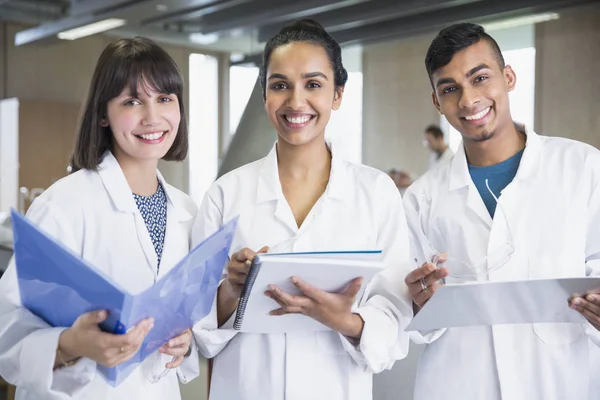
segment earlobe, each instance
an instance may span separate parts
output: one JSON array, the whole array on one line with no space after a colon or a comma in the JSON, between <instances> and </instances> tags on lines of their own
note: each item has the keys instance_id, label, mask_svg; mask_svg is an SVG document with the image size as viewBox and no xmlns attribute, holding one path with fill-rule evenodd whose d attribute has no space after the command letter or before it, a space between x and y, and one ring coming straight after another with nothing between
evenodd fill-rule
<instances>
[{"instance_id":1,"label":"earlobe","mask_svg":"<svg viewBox=\"0 0 600 400\"><path fill-rule=\"evenodd\" d=\"M333 110L338 110L341 105L342 98L344 90L343 86L336 88L334 95L334 97L332 107Z\"/></svg>"},{"instance_id":2,"label":"earlobe","mask_svg":"<svg viewBox=\"0 0 600 400\"><path fill-rule=\"evenodd\" d=\"M102 127L107 127L109 126L108 122L104 117L102 120L101 118L100 125Z\"/></svg>"},{"instance_id":3,"label":"earlobe","mask_svg":"<svg viewBox=\"0 0 600 400\"><path fill-rule=\"evenodd\" d=\"M444 115L444 114L441 109L439 102L435 93L435 91L432 91L432 101L434 105L434 106L440 115Z\"/></svg>"},{"instance_id":4,"label":"earlobe","mask_svg":"<svg viewBox=\"0 0 600 400\"><path fill-rule=\"evenodd\" d=\"M516 85L516 79L517 81L516 75L514 71L510 65L505 66L505 78L507 83L508 91L513 91Z\"/></svg>"}]
</instances>

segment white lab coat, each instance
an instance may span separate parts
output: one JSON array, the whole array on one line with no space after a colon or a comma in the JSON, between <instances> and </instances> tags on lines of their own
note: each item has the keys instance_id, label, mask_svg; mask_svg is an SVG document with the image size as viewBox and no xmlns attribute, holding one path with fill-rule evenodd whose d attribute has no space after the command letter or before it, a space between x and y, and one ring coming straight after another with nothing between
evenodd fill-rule
<instances>
[{"instance_id":1,"label":"white lab coat","mask_svg":"<svg viewBox=\"0 0 600 400\"><path fill-rule=\"evenodd\" d=\"M209 317L197 324L194 331L201 353L208 358L214 357L210 399L263 400L367 400L372 398L372 374L390 368L395 360L405 357L408 350L408 336L404 331L412 315L411 303L403 279L410 268L407 228L400 195L391 179L382 172L338 159L333 151L330 180L326 190L298 230L290 207L284 197L278 175L276 147L267 157L242 167L220 178L209 190L200 208L193 231L193 242L199 242L227 221L240 214L238 229L230 253L245 247L257 250L266 245L270 246L272 252L383 249L388 269L375 278L355 310L365 321L361 342L356 348L345 337L333 331L286 334L258 334L238 333L232 329L232 320L217 330L216 305ZM274 301L272 309L279 308Z\"/></svg>"},{"instance_id":2,"label":"white lab coat","mask_svg":"<svg viewBox=\"0 0 600 400\"><path fill-rule=\"evenodd\" d=\"M145 223L137 207L126 179L117 161L111 153L107 152L97 172L81 170L55 183L33 202L28 212L29 219L103 272L131 294L136 294L151 286L174 266L189 250L190 233L196 208L192 200L185 194L165 183L161 175L157 173L168 197L166 234L159 274L156 276L157 256ZM151 356L117 388L112 388L96 372L96 363L88 358L81 359L73 366L52 370L59 336L65 328L52 328L21 306L14 259L0 282L0 373L8 382L17 385L16 400L59 399L72 398L82 400L129 399L152 400L176 399L180 397L177 376L185 383L197 376L199 371L198 356L196 350L178 369L177 374L172 372L153 385L146 377L151 368L160 368L173 357L156 353Z\"/></svg>"},{"instance_id":3,"label":"white lab coat","mask_svg":"<svg viewBox=\"0 0 600 400\"><path fill-rule=\"evenodd\" d=\"M543 278L577 277L600 274L600 152L593 147L572 140L539 136L532 132L527 135L526 147L516 177L502 192L493 221L469 175L464 149L462 145L452 161L428 173L409 188L404 199L414 256L423 259L424 254L418 231L422 230L435 249L472 265L477 264L512 237L515 253L504 266L490 274L489 281L521 280ZM414 399L465 399L554 400L599 398L600 394L588 397L589 379L598 379L597 374L590 375L588 337L600 346L599 333L588 323L582 324L530 324L459 328L436 331L413 336L415 340L428 343L419 362ZM421 212L422 224L418 222L420 209L429 210Z\"/></svg>"}]
</instances>

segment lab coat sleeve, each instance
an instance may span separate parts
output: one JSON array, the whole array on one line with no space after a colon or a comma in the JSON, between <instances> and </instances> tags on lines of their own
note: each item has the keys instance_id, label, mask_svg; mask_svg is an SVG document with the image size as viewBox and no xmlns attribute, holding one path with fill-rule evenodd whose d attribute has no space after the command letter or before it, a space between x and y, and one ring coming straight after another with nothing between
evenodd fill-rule
<instances>
[{"instance_id":1,"label":"lab coat sleeve","mask_svg":"<svg viewBox=\"0 0 600 400\"><path fill-rule=\"evenodd\" d=\"M364 294L353 312L359 314L364 321L364 327L359 343L353 343L340 334L343 346L353 359L363 370L373 373L378 373L393 366L395 361L407 356L409 344L409 335L405 330L412 317L412 304L403 279L410 269L408 235L401 197L391 180L383 179L376 183L380 194L379 198L384 199L382 203L378 204L377 219L378 230L377 247L384 252L385 269L369 283Z\"/></svg>"},{"instance_id":2,"label":"lab coat sleeve","mask_svg":"<svg viewBox=\"0 0 600 400\"><path fill-rule=\"evenodd\" d=\"M66 328L52 328L47 323L30 312L21 305L15 262L13 257L7 270L0 281L0 374L5 380L30 392L42 395L46 398L54 398L58 399L69 398L75 395L91 382L95 375L96 363L90 359L82 358L74 365L53 370L60 333ZM75 239L71 230L62 226L60 221L67 221L58 211L39 197L31 206L28 213L28 218L51 236L59 238L62 243L74 250L77 248Z\"/></svg>"},{"instance_id":3,"label":"lab coat sleeve","mask_svg":"<svg viewBox=\"0 0 600 400\"><path fill-rule=\"evenodd\" d=\"M428 257L424 253L423 249L425 246L420 239L426 235L419 221L420 197L419 193L423 190L420 186L422 181L413 184L407 191L403 200L406 218L407 220L411 259L413 261L409 272L420 266L420 261L414 262L414 260L424 260ZM427 332L415 331L410 331L410 337L412 341L418 344L428 344L433 342L439 338L445 331L445 329L439 329Z\"/></svg>"},{"instance_id":4,"label":"lab coat sleeve","mask_svg":"<svg viewBox=\"0 0 600 400\"><path fill-rule=\"evenodd\" d=\"M217 299L215 295L209 315L201 320L193 327L193 331L196 342L202 355L207 358L214 358L238 332L233 329L232 318L224 325L218 329L217 312ZM224 224L222 212L222 203L219 195L217 186L213 186L207 193L201 205L192 230L192 245L196 245L216 231Z\"/></svg>"},{"instance_id":5,"label":"lab coat sleeve","mask_svg":"<svg viewBox=\"0 0 600 400\"><path fill-rule=\"evenodd\" d=\"M189 356L184 359L177 369L177 375L181 383L186 384L194 379L199 376L200 370L200 362L198 354L198 346L196 345L194 336L192 336L191 347L191 351ZM172 358L169 356L168 362L170 362Z\"/></svg>"},{"instance_id":6,"label":"lab coat sleeve","mask_svg":"<svg viewBox=\"0 0 600 400\"><path fill-rule=\"evenodd\" d=\"M587 231L586 246L586 275L591 276L600 276L600 236L599 232L600 222L600 163L596 163L597 167L595 172L597 176L595 185L592 191L588 205ZM600 348L600 332L592 325L586 321L586 332L591 341Z\"/></svg>"}]
</instances>

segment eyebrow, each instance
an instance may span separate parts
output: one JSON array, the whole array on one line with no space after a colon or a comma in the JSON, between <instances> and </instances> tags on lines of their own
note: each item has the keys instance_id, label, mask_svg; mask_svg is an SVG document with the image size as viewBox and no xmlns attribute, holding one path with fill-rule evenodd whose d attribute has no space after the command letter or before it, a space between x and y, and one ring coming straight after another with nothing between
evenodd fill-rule
<instances>
[{"instance_id":1,"label":"eyebrow","mask_svg":"<svg viewBox=\"0 0 600 400\"><path fill-rule=\"evenodd\" d=\"M320 72L313 72L309 73L302 74L302 79L308 79L318 77L325 78L323 79L328 80L327 76L324 73ZM279 79L288 80L287 76L277 73L273 73L275 74L270 75L268 79L269 80L275 79Z\"/></svg>"},{"instance_id":2,"label":"eyebrow","mask_svg":"<svg viewBox=\"0 0 600 400\"><path fill-rule=\"evenodd\" d=\"M481 64L473 68L465 75L467 79L468 78L469 78L479 71L483 69L490 69L490 67L486 64Z\"/></svg>"},{"instance_id":3,"label":"eyebrow","mask_svg":"<svg viewBox=\"0 0 600 400\"><path fill-rule=\"evenodd\" d=\"M456 83L456 81L452 78L442 78L436 82L436 88L442 85L452 83Z\"/></svg>"},{"instance_id":4,"label":"eyebrow","mask_svg":"<svg viewBox=\"0 0 600 400\"><path fill-rule=\"evenodd\" d=\"M466 78L469 78L481 70L486 69L490 69L490 67L486 64L482 63L468 71L465 75ZM436 84L436 88L442 85L452 83L456 83L456 81L452 78L443 78L439 80L438 80Z\"/></svg>"}]
</instances>

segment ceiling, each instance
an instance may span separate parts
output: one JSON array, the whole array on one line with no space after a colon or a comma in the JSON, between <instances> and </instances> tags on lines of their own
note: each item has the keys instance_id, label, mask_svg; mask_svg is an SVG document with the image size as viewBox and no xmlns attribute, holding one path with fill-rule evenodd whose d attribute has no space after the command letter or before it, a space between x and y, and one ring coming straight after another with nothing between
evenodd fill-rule
<instances>
[{"instance_id":1,"label":"ceiling","mask_svg":"<svg viewBox=\"0 0 600 400\"><path fill-rule=\"evenodd\" d=\"M0 19L26 23L32 27L18 33L15 39L15 45L23 45L55 38L59 32L110 18L125 19L126 25L106 33L120 36L141 35L165 42L188 45L208 50L237 54L237 64L256 60L256 54L261 52L265 41L291 20L307 17L313 18L323 24L342 45L379 42L437 30L452 23L461 21L488 22L494 20L531 15L545 12L562 10L567 7L599 4L600 0L69 0L0 0ZM204 44L197 44L198 37Z\"/></svg>"}]
</instances>

